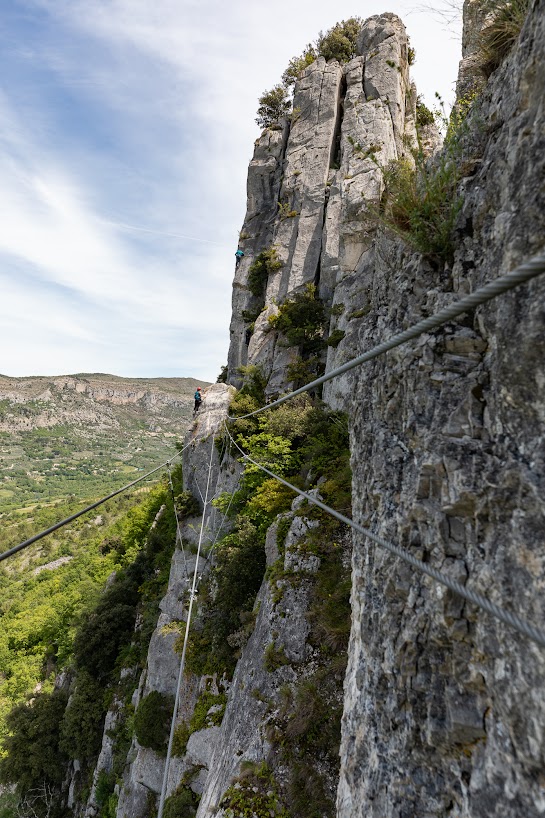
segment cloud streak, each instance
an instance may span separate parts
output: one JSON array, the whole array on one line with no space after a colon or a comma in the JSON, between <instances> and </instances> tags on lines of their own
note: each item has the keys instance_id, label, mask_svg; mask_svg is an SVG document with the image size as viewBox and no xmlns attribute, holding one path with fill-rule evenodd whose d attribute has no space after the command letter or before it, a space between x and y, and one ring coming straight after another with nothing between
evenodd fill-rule
<instances>
[{"instance_id":1,"label":"cloud streak","mask_svg":"<svg viewBox=\"0 0 545 818\"><path fill-rule=\"evenodd\" d=\"M243 0L222 4L215 0L29 0L7 0L3 18L11 46L0 57L0 334L1 349L14 349L0 370L12 375L92 370L135 375L194 374L212 380L226 358L234 253L245 206L246 171L257 129L253 122L258 94L275 84L287 62L323 29L357 12L351 2L340 0L333 9L327 0L278 1L275 10ZM411 35L418 54L415 73L434 77L443 96L449 98L448 85L454 80L456 55L441 82L438 65L445 63L445 38L420 15ZM409 0L379 1L372 11L409 11ZM18 324L13 315L24 314L30 319Z\"/></svg>"}]
</instances>

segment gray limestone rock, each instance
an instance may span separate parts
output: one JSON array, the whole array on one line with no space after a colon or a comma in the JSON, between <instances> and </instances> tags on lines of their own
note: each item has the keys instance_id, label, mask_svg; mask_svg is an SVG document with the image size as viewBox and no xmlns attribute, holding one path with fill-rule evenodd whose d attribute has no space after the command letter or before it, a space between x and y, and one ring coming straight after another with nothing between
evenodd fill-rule
<instances>
[{"instance_id":1,"label":"gray limestone rock","mask_svg":"<svg viewBox=\"0 0 545 818\"><path fill-rule=\"evenodd\" d=\"M371 529L538 624L545 614L540 588L545 580L543 493L545 488L544 432L545 380L543 376L545 285L541 277L439 331L398 349L357 371L346 382L352 426L354 517ZM544 766L545 697L543 652L526 639L357 536L353 564L353 619L346 684L337 815L341 818L393 818L401 815L536 818L544 813L545 793L541 777ZM368 348L517 264L543 247L544 186L535 180L544 178L545 15L542 1L536 2L516 47L483 91L469 139L472 153L458 228L455 266L436 272L416 256L409 260L391 244L391 255L377 254L368 294L371 309L359 330L360 349Z\"/></svg>"}]
</instances>

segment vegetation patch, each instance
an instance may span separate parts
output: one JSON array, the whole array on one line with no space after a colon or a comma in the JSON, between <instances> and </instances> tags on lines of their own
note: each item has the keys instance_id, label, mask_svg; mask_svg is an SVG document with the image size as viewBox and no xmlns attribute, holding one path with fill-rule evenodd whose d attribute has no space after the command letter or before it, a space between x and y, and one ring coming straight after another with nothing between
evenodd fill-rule
<instances>
[{"instance_id":1,"label":"vegetation patch","mask_svg":"<svg viewBox=\"0 0 545 818\"><path fill-rule=\"evenodd\" d=\"M271 325L284 336L288 347L298 347L304 358L316 353L323 349L324 345L323 336L326 313L323 303L317 296L316 287L312 284L307 284L304 289L285 301L279 308L278 313L269 319Z\"/></svg>"},{"instance_id":2,"label":"vegetation patch","mask_svg":"<svg viewBox=\"0 0 545 818\"><path fill-rule=\"evenodd\" d=\"M0 609L0 735L5 756L0 762L0 776L5 784L17 783L17 795L23 799L46 783L58 799L60 778L64 779L69 759L79 759L86 787L100 747L105 713L115 700L121 712L112 734L114 741L113 774L116 780L121 776L132 737L132 715L130 701L158 614L158 603L166 588L176 528L172 495L165 479L150 491L141 495L140 502L117 498L111 502L115 510L112 523L92 531L92 537L72 546L74 560L56 569L35 575L16 564L9 572L0 573L1 602ZM70 705L64 692L52 690L55 675L70 666L72 680ZM111 792L101 811L101 818L111 818L115 812L115 798ZM181 491L181 467L172 472L175 493ZM50 550L49 559L65 551L62 540ZM24 701L40 682L43 692ZM108 505L102 512L105 523L111 518ZM134 631L137 611L140 615L138 631ZM132 670L120 679L121 668Z\"/></svg>"},{"instance_id":3,"label":"vegetation patch","mask_svg":"<svg viewBox=\"0 0 545 818\"><path fill-rule=\"evenodd\" d=\"M264 297L266 287L269 275L281 269L282 263L278 257L276 247L270 246L259 253L250 266L248 272L248 287L253 295L260 298Z\"/></svg>"},{"instance_id":4,"label":"vegetation patch","mask_svg":"<svg viewBox=\"0 0 545 818\"><path fill-rule=\"evenodd\" d=\"M256 122L261 128L273 128L277 126L278 120L289 115L292 108L291 90L304 69L310 65L319 57L323 57L327 60L336 60L342 63L346 63L357 55L357 38L363 23L363 19L358 17L352 17L336 24L325 32L320 32L315 42L308 44L301 55L291 58L286 69L283 73L281 82L260 96Z\"/></svg>"},{"instance_id":5,"label":"vegetation patch","mask_svg":"<svg viewBox=\"0 0 545 818\"><path fill-rule=\"evenodd\" d=\"M346 334L344 330L340 329L335 329L331 334L326 341L327 345L335 348L339 345L340 341L344 338Z\"/></svg>"},{"instance_id":6,"label":"vegetation patch","mask_svg":"<svg viewBox=\"0 0 545 818\"><path fill-rule=\"evenodd\" d=\"M503 61L512 49L517 40L530 8L530 0L487 0L486 4L491 20L481 33L479 46L480 50L482 68L488 77Z\"/></svg>"},{"instance_id":7,"label":"vegetation patch","mask_svg":"<svg viewBox=\"0 0 545 818\"><path fill-rule=\"evenodd\" d=\"M152 691L139 702L134 718L134 729L136 737L140 745L154 750L161 755L165 753L168 740L174 705L174 699L157 691Z\"/></svg>"},{"instance_id":8,"label":"vegetation patch","mask_svg":"<svg viewBox=\"0 0 545 818\"><path fill-rule=\"evenodd\" d=\"M272 772L265 762L259 763L245 762L242 766L241 774L232 784L225 793L219 805L224 811L226 818L290 818L280 799L277 786Z\"/></svg>"}]
</instances>

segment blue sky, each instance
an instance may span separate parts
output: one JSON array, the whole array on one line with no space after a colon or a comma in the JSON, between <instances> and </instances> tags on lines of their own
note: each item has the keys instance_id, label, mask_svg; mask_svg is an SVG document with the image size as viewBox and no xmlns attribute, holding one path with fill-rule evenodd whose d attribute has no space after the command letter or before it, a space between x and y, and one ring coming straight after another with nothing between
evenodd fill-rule
<instances>
[{"instance_id":1,"label":"blue sky","mask_svg":"<svg viewBox=\"0 0 545 818\"><path fill-rule=\"evenodd\" d=\"M273 3L243 0L1 0L0 21L0 373L13 376L83 372L105 372L132 377L198 377L213 381L227 356L234 253L244 213L247 166L258 131L254 121L258 95L277 82L288 61L321 31L343 18L394 11L403 18L418 56L412 74L430 105L436 90L451 101L460 51L456 31L446 32L439 17L404 0L357 3L344 0L277 0Z\"/></svg>"}]
</instances>

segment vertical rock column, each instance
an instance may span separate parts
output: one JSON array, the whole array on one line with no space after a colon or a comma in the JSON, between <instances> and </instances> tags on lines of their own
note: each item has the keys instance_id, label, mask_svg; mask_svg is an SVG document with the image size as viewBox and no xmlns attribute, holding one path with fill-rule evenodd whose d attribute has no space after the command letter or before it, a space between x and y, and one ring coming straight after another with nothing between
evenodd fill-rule
<instances>
[{"instance_id":1,"label":"vertical rock column","mask_svg":"<svg viewBox=\"0 0 545 818\"><path fill-rule=\"evenodd\" d=\"M328 348L326 372L358 353L358 331L367 313L369 288L374 274L376 219L369 210L378 207L383 188L382 168L392 161L409 154L410 146L417 144L414 117L416 91L409 78L407 35L403 23L396 15L387 13L367 19L358 38L360 54L345 66L346 90L340 144L340 167L331 178L331 191L327 208L320 280L320 296L335 307L330 330L342 330L346 335L337 348ZM345 408L345 398L349 393L347 378L341 378L324 385L324 399L336 408Z\"/></svg>"},{"instance_id":2,"label":"vertical rock column","mask_svg":"<svg viewBox=\"0 0 545 818\"><path fill-rule=\"evenodd\" d=\"M275 303L280 303L309 283L318 282L328 174L334 159L337 132L340 126L343 70L336 61L327 62L321 57L303 72L295 87L293 121L287 146L274 242L282 268L269 278L266 296L267 309L260 322L256 322L256 331L250 347L250 353L262 347L262 333L267 331L268 316L275 310ZM269 343L268 358L262 355L255 361L263 364L269 379L268 391L273 394L287 387L286 367L294 356L293 351Z\"/></svg>"},{"instance_id":3,"label":"vertical rock column","mask_svg":"<svg viewBox=\"0 0 545 818\"><path fill-rule=\"evenodd\" d=\"M248 322L244 320L243 313L259 309L259 299L252 295L247 285L249 268L260 251L271 244L272 240L280 193L281 176L288 129L288 123L284 122L279 130L265 129L260 138L256 140L254 154L249 166L247 182L247 211L240 235L239 245L246 254L235 270L232 300L232 316L230 328L230 346L228 356L228 365L231 383L240 386L241 380L236 371L239 367L248 363L248 343L247 334Z\"/></svg>"}]
</instances>

